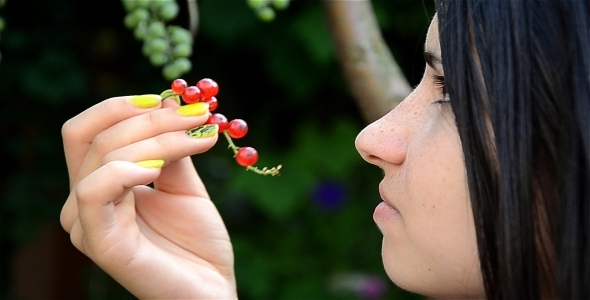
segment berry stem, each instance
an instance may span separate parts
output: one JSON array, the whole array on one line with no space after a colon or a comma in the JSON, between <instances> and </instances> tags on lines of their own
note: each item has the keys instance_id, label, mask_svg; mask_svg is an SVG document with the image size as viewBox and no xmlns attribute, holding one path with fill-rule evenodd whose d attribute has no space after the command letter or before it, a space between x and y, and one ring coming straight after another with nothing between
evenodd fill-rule
<instances>
[{"instance_id":1,"label":"berry stem","mask_svg":"<svg viewBox=\"0 0 590 300\"><path fill-rule=\"evenodd\" d=\"M160 94L162 100L164 100L167 98L172 97L180 106L181 102L180 97L174 92L170 89L168 89L164 91Z\"/></svg>"},{"instance_id":2,"label":"berry stem","mask_svg":"<svg viewBox=\"0 0 590 300\"><path fill-rule=\"evenodd\" d=\"M233 141L229 135L226 129L223 133L225 137L228 142L228 148L231 148L234 153L234 157L236 155L239 149L233 142Z\"/></svg>"},{"instance_id":3,"label":"berry stem","mask_svg":"<svg viewBox=\"0 0 590 300\"><path fill-rule=\"evenodd\" d=\"M279 170L281 169L282 165L278 165L278 166L267 169L269 168L265 167L262 169L258 169L257 167L251 166L247 166L246 169L254 172L261 175L268 175L275 176L280 175ZM225 137L228 142L228 148L232 149L234 153L234 158L236 154L237 156L238 151L240 148L233 143L233 141L229 135L229 134L226 129L223 133Z\"/></svg>"}]
</instances>

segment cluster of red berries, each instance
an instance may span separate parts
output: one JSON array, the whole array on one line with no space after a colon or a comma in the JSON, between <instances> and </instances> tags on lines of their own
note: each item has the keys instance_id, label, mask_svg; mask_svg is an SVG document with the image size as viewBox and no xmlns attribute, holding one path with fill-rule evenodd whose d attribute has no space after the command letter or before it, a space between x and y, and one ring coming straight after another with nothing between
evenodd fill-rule
<instances>
[{"instance_id":1,"label":"cluster of red berries","mask_svg":"<svg viewBox=\"0 0 590 300\"><path fill-rule=\"evenodd\" d=\"M245 167L250 170L262 175L279 175L280 165L276 167L259 169L253 166L258 161L258 153L253 147L239 147L234 144L232 138L238 139L244 137L248 131L248 125L243 119L234 119L230 121L222 114L218 113L212 113L218 106L218 102L216 96L219 90L218 84L213 80L208 78L200 79L195 86L189 86L185 80L181 79L174 79L171 84L171 89L161 92L162 100L173 96L180 104L180 100L188 104L203 102L209 104L209 110L211 114L205 124L218 124L219 128L217 133L223 133L229 143L229 148L233 150L235 159L238 164Z\"/></svg>"}]
</instances>

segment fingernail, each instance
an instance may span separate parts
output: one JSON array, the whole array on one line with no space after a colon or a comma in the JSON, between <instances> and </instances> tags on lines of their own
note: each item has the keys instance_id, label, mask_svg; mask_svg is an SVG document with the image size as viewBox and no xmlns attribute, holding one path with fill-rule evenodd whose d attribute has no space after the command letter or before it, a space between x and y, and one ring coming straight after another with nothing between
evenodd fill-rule
<instances>
[{"instance_id":1,"label":"fingernail","mask_svg":"<svg viewBox=\"0 0 590 300\"><path fill-rule=\"evenodd\" d=\"M147 94L145 95L141 95L130 97L129 100L133 105L139 108L151 108L156 106L160 103L162 99L159 95L151 94Z\"/></svg>"},{"instance_id":2,"label":"fingernail","mask_svg":"<svg viewBox=\"0 0 590 300\"><path fill-rule=\"evenodd\" d=\"M208 108L208 104L203 102L199 102L197 103L191 104L180 106L182 107L177 108L177 113L183 116L198 116L203 115L207 112L209 111Z\"/></svg>"},{"instance_id":3,"label":"fingernail","mask_svg":"<svg viewBox=\"0 0 590 300\"><path fill-rule=\"evenodd\" d=\"M218 124L207 124L191 129L187 130L186 133L189 137L194 138L204 138L211 137L217 134L218 132L218 128L219 128Z\"/></svg>"},{"instance_id":4,"label":"fingernail","mask_svg":"<svg viewBox=\"0 0 590 300\"><path fill-rule=\"evenodd\" d=\"M142 167L147 168L162 168L162 167L164 164L164 160L160 159L155 159L153 160L147 160L136 162L136 164Z\"/></svg>"}]
</instances>

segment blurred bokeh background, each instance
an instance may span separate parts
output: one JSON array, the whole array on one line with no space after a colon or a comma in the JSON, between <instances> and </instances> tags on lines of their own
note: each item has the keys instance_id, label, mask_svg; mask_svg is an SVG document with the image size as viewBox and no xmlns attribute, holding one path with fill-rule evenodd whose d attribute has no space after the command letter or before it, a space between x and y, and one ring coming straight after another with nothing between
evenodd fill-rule
<instances>
[{"instance_id":1,"label":"blurred bokeh background","mask_svg":"<svg viewBox=\"0 0 590 300\"><path fill-rule=\"evenodd\" d=\"M210 151L193 159L225 221L234 244L238 289L241 299L410 299L419 297L397 289L387 278L381 262L381 235L372 219L373 208L380 202L377 186L382 173L377 168L364 162L354 148L354 139L365 124L350 93L334 51L320 1L295 0L271 22L261 22L244 0L198 0L200 21L191 59L193 70L181 77L193 84L205 76L216 80L220 86L218 111L230 118L242 118L248 122L250 130L237 144L255 146L260 154L259 165L284 165L280 177L266 177L247 172L233 161L223 139ZM160 70L142 55L141 44L123 22L126 12L120 1L8 0L0 10L6 26L0 35L0 95L4 107L0 111L0 299L134 299L128 293L76 250L59 224L60 209L69 192L67 172L61 144L61 127L64 122L92 105L113 96L162 92L170 86ZM411 85L418 84L424 67L421 52L425 34L434 10L431 1L397 0L374 0L373 4L383 36ZM178 0L181 12L172 23L188 27L187 1Z\"/></svg>"}]
</instances>

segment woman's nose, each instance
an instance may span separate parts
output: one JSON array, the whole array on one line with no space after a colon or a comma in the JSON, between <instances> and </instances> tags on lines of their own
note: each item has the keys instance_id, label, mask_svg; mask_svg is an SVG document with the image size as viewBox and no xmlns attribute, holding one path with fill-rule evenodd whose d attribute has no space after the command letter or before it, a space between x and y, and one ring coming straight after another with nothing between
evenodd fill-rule
<instances>
[{"instance_id":1,"label":"woman's nose","mask_svg":"<svg viewBox=\"0 0 590 300\"><path fill-rule=\"evenodd\" d=\"M407 120L404 120L404 114L407 113L404 103L402 102L397 107L381 118L364 128L357 136L355 143L356 148L364 160L372 164L374 164L382 168L388 164L399 165L403 164L406 158L408 147L408 127Z\"/></svg>"}]
</instances>

